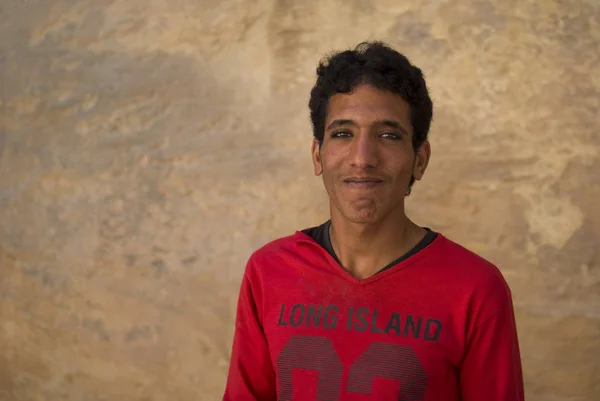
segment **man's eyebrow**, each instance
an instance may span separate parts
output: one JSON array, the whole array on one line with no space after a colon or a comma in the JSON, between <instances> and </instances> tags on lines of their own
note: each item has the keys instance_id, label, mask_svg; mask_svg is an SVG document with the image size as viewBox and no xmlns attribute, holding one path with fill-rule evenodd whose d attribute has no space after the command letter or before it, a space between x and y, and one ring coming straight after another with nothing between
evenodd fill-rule
<instances>
[{"instance_id":1,"label":"man's eyebrow","mask_svg":"<svg viewBox=\"0 0 600 401\"><path fill-rule=\"evenodd\" d=\"M397 129L408 135L407 131L401 124L396 121L392 120L382 120L376 122L375 125L379 125L386 126L392 128Z\"/></svg>"},{"instance_id":2,"label":"man's eyebrow","mask_svg":"<svg viewBox=\"0 0 600 401\"><path fill-rule=\"evenodd\" d=\"M396 121L387 119L385 120L380 120L375 122L374 125L379 126L385 126L396 129L400 130L404 133L408 135L407 131L401 124ZM337 119L330 123L326 130L330 130L330 129L344 125L352 125L356 126L356 124L353 120L347 119Z\"/></svg>"},{"instance_id":3,"label":"man's eyebrow","mask_svg":"<svg viewBox=\"0 0 600 401\"><path fill-rule=\"evenodd\" d=\"M338 120L334 120L326 129L327 130L340 126L345 125L356 125L353 120L345 119L336 119Z\"/></svg>"}]
</instances>

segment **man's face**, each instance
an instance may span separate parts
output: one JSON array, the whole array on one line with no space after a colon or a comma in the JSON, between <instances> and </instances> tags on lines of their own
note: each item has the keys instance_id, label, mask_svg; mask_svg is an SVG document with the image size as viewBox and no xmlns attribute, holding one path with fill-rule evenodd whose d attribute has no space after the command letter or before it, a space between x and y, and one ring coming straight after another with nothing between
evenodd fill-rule
<instances>
[{"instance_id":1,"label":"man's face","mask_svg":"<svg viewBox=\"0 0 600 401\"><path fill-rule=\"evenodd\" d=\"M358 223L371 223L380 221L395 211L404 213L404 200L412 175L417 180L421 180L429 159L430 147L428 142L424 143L415 154L412 145L412 129L409 104L398 95L380 90L370 85L361 85L351 94L336 94L330 98L325 124L324 138L320 148L317 140L313 141L312 152L315 175L321 175L332 206L332 213L340 213L345 219Z\"/></svg>"}]
</instances>

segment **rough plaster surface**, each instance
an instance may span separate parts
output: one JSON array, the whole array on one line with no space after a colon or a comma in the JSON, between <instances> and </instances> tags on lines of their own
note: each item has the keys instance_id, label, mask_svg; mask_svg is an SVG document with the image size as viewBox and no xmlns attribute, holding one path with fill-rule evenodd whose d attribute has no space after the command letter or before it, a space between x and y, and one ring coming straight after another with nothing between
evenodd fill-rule
<instances>
[{"instance_id":1,"label":"rough plaster surface","mask_svg":"<svg viewBox=\"0 0 600 401\"><path fill-rule=\"evenodd\" d=\"M225 382L239 280L248 254L267 241L327 218L326 196L319 180L312 176L309 157L310 131L306 104L317 60L328 51L353 45L364 39L383 39L403 51L425 71L436 106L432 130L433 158L425 180L415 186L408 211L421 224L437 229L498 264L514 290L529 401L591 401L600 399L600 119L600 7L596 1L519 1L207 0L1 0L0 9L0 401L60 400L218 400Z\"/></svg>"}]
</instances>

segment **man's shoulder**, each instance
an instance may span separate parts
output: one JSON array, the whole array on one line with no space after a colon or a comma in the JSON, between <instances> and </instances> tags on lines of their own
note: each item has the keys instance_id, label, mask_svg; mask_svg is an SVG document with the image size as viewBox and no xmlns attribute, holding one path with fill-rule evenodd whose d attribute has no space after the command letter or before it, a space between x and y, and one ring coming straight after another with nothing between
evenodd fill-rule
<instances>
[{"instance_id":1,"label":"man's shoulder","mask_svg":"<svg viewBox=\"0 0 600 401\"><path fill-rule=\"evenodd\" d=\"M439 234L443 246L439 248L439 252L446 258L451 258L458 262L473 264L475 266L479 268L489 268L496 265L495 264L467 246L442 234Z\"/></svg>"},{"instance_id":2,"label":"man's shoulder","mask_svg":"<svg viewBox=\"0 0 600 401\"><path fill-rule=\"evenodd\" d=\"M312 263L316 260L324 257L323 253L325 252L314 239L303 231L298 230L291 234L275 238L266 242L251 253L246 263L244 276L255 282L273 282L276 278L285 276L291 266L299 266Z\"/></svg>"},{"instance_id":3,"label":"man's shoulder","mask_svg":"<svg viewBox=\"0 0 600 401\"><path fill-rule=\"evenodd\" d=\"M307 252L306 245L314 249L316 244L314 240L303 231L298 230L293 233L285 236L278 237L268 241L252 252L249 258L249 263L258 262L263 262L288 257L294 257Z\"/></svg>"},{"instance_id":4,"label":"man's shoulder","mask_svg":"<svg viewBox=\"0 0 600 401\"><path fill-rule=\"evenodd\" d=\"M508 283L499 266L493 262L458 242L442 237L441 246L438 247L438 253L439 267L445 271L443 275L447 280L447 287L449 291L454 291L476 310L481 310L481 316L489 316L501 310L507 310L512 303L512 293Z\"/></svg>"},{"instance_id":5,"label":"man's shoulder","mask_svg":"<svg viewBox=\"0 0 600 401\"><path fill-rule=\"evenodd\" d=\"M292 249L296 247L296 244L299 239L298 232L292 234L275 238L270 240L266 242L260 246L252 253L251 258L259 258L267 256L271 256L284 252L288 252Z\"/></svg>"},{"instance_id":6,"label":"man's shoulder","mask_svg":"<svg viewBox=\"0 0 600 401\"><path fill-rule=\"evenodd\" d=\"M459 279L464 280L465 283L470 283L479 287L488 288L493 287L503 289L507 286L505 278L501 270L497 264L462 244L446 237L442 235L441 239L442 245L438 248L439 252L439 258L444 261L444 268L446 268Z\"/></svg>"}]
</instances>

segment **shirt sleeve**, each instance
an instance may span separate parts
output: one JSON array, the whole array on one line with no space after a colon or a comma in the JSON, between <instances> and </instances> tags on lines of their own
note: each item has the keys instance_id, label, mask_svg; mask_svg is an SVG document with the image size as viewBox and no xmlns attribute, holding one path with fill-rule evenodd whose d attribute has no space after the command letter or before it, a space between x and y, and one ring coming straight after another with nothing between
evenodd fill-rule
<instances>
[{"instance_id":1,"label":"shirt sleeve","mask_svg":"<svg viewBox=\"0 0 600 401\"><path fill-rule=\"evenodd\" d=\"M460 384L463 401L524 401L524 391L521 360L513 307L509 291L505 291L505 299L499 310L494 314L478 324L470 335L466 353L460 368Z\"/></svg>"},{"instance_id":2,"label":"shirt sleeve","mask_svg":"<svg viewBox=\"0 0 600 401\"><path fill-rule=\"evenodd\" d=\"M276 385L274 369L271 360L267 342L261 322L259 309L261 293L260 287L252 285L247 269L242 281L238 299L232 352L226 385L222 401L276 401Z\"/></svg>"}]
</instances>

